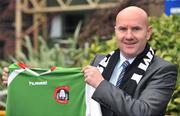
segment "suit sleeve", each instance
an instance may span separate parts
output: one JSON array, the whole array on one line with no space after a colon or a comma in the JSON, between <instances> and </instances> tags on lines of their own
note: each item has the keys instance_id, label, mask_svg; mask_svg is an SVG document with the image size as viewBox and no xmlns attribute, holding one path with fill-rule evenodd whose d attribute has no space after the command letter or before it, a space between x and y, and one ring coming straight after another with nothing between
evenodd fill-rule
<instances>
[{"instance_id":1,"label":"suit sleeve","mask_svg":"<svg viewBox=\"0 0 180 116\"><path fill-rule=\"evenodd\" d=\"M98 87L96 89L92 97L95 100L118 115L129 116L156 116L160 114L166 107L170 99L174 89L177 77L177 67L174 65L166 65L166 66L158 68L159 69L155 71L151 74L149 76L151 75L147 84L144 89L139 95L136 99L132 97L122 90L116 87L107 81L106 80L102 81Z\"/></svg>"}]
</instances>

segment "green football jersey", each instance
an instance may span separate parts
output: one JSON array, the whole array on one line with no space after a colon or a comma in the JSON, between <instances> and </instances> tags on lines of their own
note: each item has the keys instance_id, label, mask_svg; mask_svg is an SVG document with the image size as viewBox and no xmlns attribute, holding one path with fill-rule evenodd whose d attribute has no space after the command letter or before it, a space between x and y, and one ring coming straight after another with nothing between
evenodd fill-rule
<instances>
[{"instance_id":1,"label":"green football jersey","mask_svg":"<svg viewBox=\"0 0 180 116\"><path fill-rule=\"evenodd\" d=\"M17 64L13 64L9 66L10 72L10 74L8 80L8 94L7 99L6 116L84 116L87 114L86 110L85 89L86 83L85 85L83 74L81 71L81 68L67 68L57 67L47 71L46 69L36 68L31 69L26 67L21 66Z\"/></svg>"}]
</instances>

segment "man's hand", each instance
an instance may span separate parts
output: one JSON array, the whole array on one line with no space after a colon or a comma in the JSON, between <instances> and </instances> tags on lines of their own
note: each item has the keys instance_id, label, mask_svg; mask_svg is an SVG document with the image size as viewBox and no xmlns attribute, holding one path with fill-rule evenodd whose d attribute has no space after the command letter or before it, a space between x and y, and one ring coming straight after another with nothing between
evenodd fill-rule
<instances>
[{"instance_id":1,"label":"man's hand","mask_svg":"<svg viewBox=\"0 0 180 116\"><path fill-rule=\"evenodd\" d=\"M84 67L83 70L85 78L85 80L87 83L95 88L99 87L97 86L105 79L103 77L97 68L93 66L87 65L89 66Z\"/></svg>"},{"instance_id":2,"label":"man's hand","mask_svg":"<svg viewBox=\"0 0 180 116\"><path fill-rule=\"evenodd\" d=\"M8 75L9 71L7 67L4 67L3 70L2 74L2 78L3 84L7 85L8 79Z\"/></svg>"}]
</instances>

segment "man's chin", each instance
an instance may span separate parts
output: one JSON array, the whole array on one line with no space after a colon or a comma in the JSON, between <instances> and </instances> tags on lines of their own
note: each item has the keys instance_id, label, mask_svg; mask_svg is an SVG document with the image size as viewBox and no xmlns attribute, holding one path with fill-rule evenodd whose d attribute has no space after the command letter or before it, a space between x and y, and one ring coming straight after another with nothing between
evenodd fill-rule
<instances>
[{"instance_id":1,"label":"man's chin","mask_svg":"<svg viewBox=\"0 0 180 116\"><path fill-rule=\"evenodd\" d=\"M124 55L129 58L133 58L136 57L137 54L133 48L133 50L131 49L127 49L124 51Z\"/></svg>"}]
</instances>

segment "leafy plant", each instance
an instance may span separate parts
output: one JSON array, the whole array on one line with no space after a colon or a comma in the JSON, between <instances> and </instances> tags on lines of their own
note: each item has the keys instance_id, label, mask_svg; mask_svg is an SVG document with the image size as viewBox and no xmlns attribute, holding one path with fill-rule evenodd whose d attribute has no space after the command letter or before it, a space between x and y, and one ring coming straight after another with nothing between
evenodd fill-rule
<instances>
[{"instance_id":1,"label":"leafy plant","mask_svg":"<svg viewBox=\"0 0 180 116\"><path fill-rule=\"evenodd\" d=\"M96 53L100 53L105 54L109 53L111 51L115 50L117 47L116 43L115 36L112 36L112 39L107 41L100 41L101 39L96 36L94 36L94 41L86 50L86 59L83 63L83 65L85 65L90 64L90 63L93 59Z\"/></svg>"},{"instance_id":2,"label":"leafy plant","mask_svg":"<svg viewBox=\"0 0 180 116\"><path fill-rule=\"evenodd\" d=\"M80 22L77 27L73 37L71 37L67 38L67 44L65 47L62 45L58 43L55 43L50 46L49 47L49 43L45 41L46 40L39 36L39 48L37 51L33 49L32 43L30 38L27 35L25 38L24 45L26 49L26 52L22 51L19 53L21 53L20 56L22 56L18 59L13 59L14 62L22 61L28 65L30 66L37 67L47 68L53 66L67 67L81 65L75 60L80 60L80 59L83 54L80 54L82 50L82 48L77 48L77 38L80 30L81 24L81 22Z\"/></svg>"},{"instance_id":3,"label":"leafy plant","mask_svg":"<svg viewBox=\"0 0 180 116\"><path fill-rule=\"evenodd\" d=\"M176 86L176 88L170 101L168 105L167 111L166 114L174 116L179 116L180 114L180 86Z\"/></svg>"},{"instance_id":4,"label":"leafy plant","mask_svg":"<svg viewBox=\"0 0 180 116\"><path fill-rule=\"evenodd\" d=\"M180 21L180 17L176 15L169 16L163 15L159 18L152 17L151 16L150 21L154 30L150 43L155 50L157 55L161 57L166 60L178 65L178 72L180 72L180 27L179 23ZM167 114L174 115L180 115L180 73L178 73L178 76L177 85L171 100L168 105L167 112Z\"/></svg>"}]
</instances>

